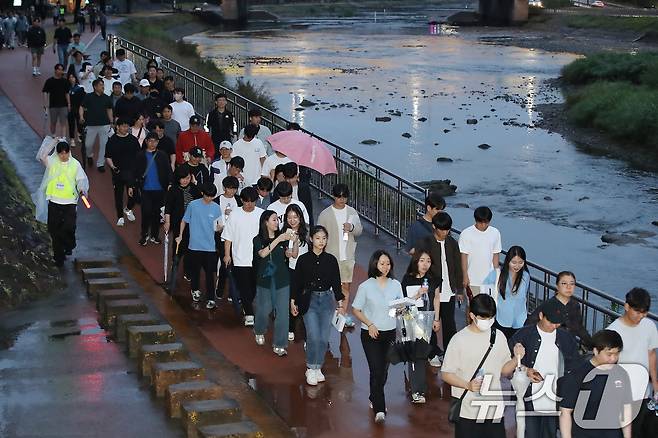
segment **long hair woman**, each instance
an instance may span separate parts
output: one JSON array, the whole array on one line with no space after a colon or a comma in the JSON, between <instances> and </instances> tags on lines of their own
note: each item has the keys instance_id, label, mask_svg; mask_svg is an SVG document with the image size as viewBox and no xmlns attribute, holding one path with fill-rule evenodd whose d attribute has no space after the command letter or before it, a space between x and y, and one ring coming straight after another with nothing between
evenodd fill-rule
<instances>
[{"instance_id":1,"label":"long hair woman","mask_svg":"<svg viewBox=\"0 0 658 438\"><path fill-rule=\"evenodd\" d=\"M298 258L309 251L309 245L307 241L308 237L308 227L304 220L303 212L299 206L295 204L290 204L286 209L284 215L284 222L282 232L287 232L291 229L294 234L294 238L289 241L286 251L286 256L288 259L288 265L290 272L291 290L295 289L295 271ZM289 323L288 340L292 342L295 338L295 330L297 321L297 317L291 313Z\"/></svg>"},{"instance_id":2,"label":"long hair woman","mask_svg":"<svg viewBox=\"0 0 658 438\"><path fill-rule=\"evenodd\" d=\"M523 327L525 321L527 317L527 298L530 281L530 276L527 265L526 251L520 246L513 246L508 249L499 278L497 287L498 291L497 304L496 327L503 332L508 340L519 328Z\"/></svg>"}]
</instances>

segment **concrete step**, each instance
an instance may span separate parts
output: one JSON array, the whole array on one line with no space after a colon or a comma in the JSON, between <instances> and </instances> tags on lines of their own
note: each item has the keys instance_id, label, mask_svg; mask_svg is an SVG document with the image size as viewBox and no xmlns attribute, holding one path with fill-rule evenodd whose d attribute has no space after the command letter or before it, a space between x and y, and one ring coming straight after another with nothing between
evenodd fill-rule
<instances>
[{"instance_id":1,"label":"concrete step","mask_svg":"<svg viewBox=\"0 0 658 438\"><path fill-rule=\"evenodd\" d=\"M175 334L171 326L167 324L159 324L157 325L150 325L142 326L134 325L127 328L127 350L130 358L139 358L140 350L143 345L156 344L165 344L175 342Z\"/></svg>"},{"instance_id":2,"label":"concrete step","mask_svg":"<svg viewBox=\"0 0 658 438\"><path fill-rule=\"evenodd\" d=\"M198 428L198 437L203 438L263 438L264 434L261 432L256 424L250 421L242 421L239 422L215 425L202 426Z\"/></svg>"},{"instance_id":3,"label":"concrete step","mask_svg":"<svg viewBox=\"0 0 658 438\"><path fill-rule=\"evenodd\" d=\"M165 392L165 404L168 417L173 418L180 418L182 413L181 408L182 404L188 402L193 401L219 399L223 396L223 391L221 387L212 382L204 380L198 381L187 381L180 383L170 385Z\"/></svg>"},{"instance_id":4,"label":"concrete step","mask_svg":"<svg viewBox=\"0 0 658 438\"><path fill-rule=\"evenodd\" d=\"M117 315L127 314L148 313L148 308L141 300L135 299L128 299L126 300L110 300L105 303L104 310L101 314L99 322L100 322L101 326L107 330L113 330L113 329Z\"/></svg>"},{"instance_id":5,"label":"concrete step","mask_svg":"<svg viewBox=\"0 0 658 438\"><path fill-rule=\"evenodd\" d=\"M113 278L106 278L90 279L86 281L87 285L87 295L91 298L95 300L96 294L99 290L120 289L127 289L129 286L127 282L124 278L120 277Z\"/></svg>"},{"instance_id":6,"label":"concrete step","mask_svg":"<svg viewBox=\"0 0 658 438\"><path fill-rule=\"evenodd\" d=\"M88 268L104 268L111 267L115 265L115 260L91 257L77 257L74 261L74 266L77 271L81 271Z\"/></svg>"},{"instance_id":7,"label":"concrete step","mask_svg":"<svg viewBox=\"0 0 658 438\"><path fill-rule=\"evenodd\" d=\"M165 343L161 344L142 345L139 354L138 366L140 374L144 377L150 377L152 365L155 363L159 363L179 361L189 361L189 355L181 343Z\"/></svg>"},{"instance_id":8,"label":"concrete step","mask_svg":"<svg viewBox=\"0 0 658 438\"><path fill-rule=\"evenodd\" d=\"M88 268L82 269L82 277L85 282L90 279L107 278L121 277L122 274L121 271L114 267L104 267L102 268Z\"/></svg>"},{"instance_id":9,"label":"concrete step","mask_svg":"<svg viewBox=\"0 0 658 438\"><path fill-rule=\"evenodd\" d=\"M105 302L110 300L125 299L137 299L139 296L137 291L133 289L109 289L107 290L101 290L97 292L96 297L96 309L102 314L104 310L104 306Z\"/></svg>"},{"instance_id":10,"label":"concrete step","mask_svg":"<svg viewBox=\"0 0 658 438\"><path fill-rule=\"evenodd\" d=\"M167 388L173 384L190 381L202 380L206 379L205 369L199 364L192 362L167 362L165 363L157 363L153 365L151 379L153 390L157 397L163 397Z\"/></svg>"},{"instance_id":11,"label":"concrete step","mask_svg":"<svg viewBox=\"0 0 658 438\"><path fill-rule=\"evenodd\" d=\"M158 317L147 313L148 314L123 314L117 316L113 330L113 337L118 342L127 342L127 328L131 326L137 326L158 325L162 323Z\"/></svg>"},{"instance_id":12,"label":"concrete step","mask_svg":"<svg viewBox=\"0 0 658 438\"><path fill-rule=\"evenodd\" d=\"M182 404L181 413L183 428L186 430L187 438L198 438L197 429L198 427L236 422L240 421L242 413L238 402L232 399L224 398L222 399L216 399L196 401L189 401Z\"/></svg>"}]
</instances>

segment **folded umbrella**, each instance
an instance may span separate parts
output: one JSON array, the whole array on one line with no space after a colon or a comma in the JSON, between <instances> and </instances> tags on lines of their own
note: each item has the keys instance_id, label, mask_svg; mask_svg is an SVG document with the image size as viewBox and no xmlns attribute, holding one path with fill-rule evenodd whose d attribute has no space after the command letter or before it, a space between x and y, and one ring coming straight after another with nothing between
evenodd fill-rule
<instances>
[{"instance_id":1,"label":"folded umbrella","mask_svg":"<svg viewBox=\"0 0 658 438\"><path fill-rule=\"evenodd\" d=\"M325 143L310 135L304 132L295 130L288 130L275 133L267 138L274 150L284 154L300 166L304 166L315 170L324 175L337 173L335 158Z\"/></svg>"}]
</instances>

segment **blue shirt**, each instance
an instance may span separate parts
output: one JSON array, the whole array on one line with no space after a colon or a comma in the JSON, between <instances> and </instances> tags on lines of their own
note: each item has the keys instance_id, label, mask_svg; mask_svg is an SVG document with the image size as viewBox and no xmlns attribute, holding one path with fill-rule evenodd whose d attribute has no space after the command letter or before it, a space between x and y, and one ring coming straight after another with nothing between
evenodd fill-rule
<instances>
[{"instance_id":1,"label":"blue shirt","mask_svg":"<svg viewBox=\"0 0 658 438\"><path fill-rule=\"evenodd\" d=\"M145 176L144 185L144 191L159 191L164 190L160 183L157 168L157 163L153 162L155 155L156 151L151 153L151 152L146 151L145 154L147 166L148 171Z\"/></svg>"},{"instance_id":2,"label":"blue shirt","mask_svg":"<svg viewBox=\"0 0 658 438\"><path fill-rule=\"evenodd\" d=\"M401 285L396 279L387 279L386 287L382 288L375 278L370 278L359 285L355 298L352 304L353 307L362 311L368 320L375 325L378 330L392 330L396 328L396 318L389 316L389 302L403 297ZM367 326L362 323L361 328L367 330Z\"/></svg>"},{"instance_id":3,"label":"blue shirt","mask_svg":"<svg viewBox=\"0 0 658 438\"><path fill-rule=\"evenodd\" d=\"M505 293L505 300L499 293L497 299L496 321L503 327L513 328L517 329L523 327L525 321L527 317L527 297L530 281L530 276L528 272L524 271L517 292L512 294L512 289L513 285L511 281L511 276L508 277ZM493 272L485 279L484 284L491 284L495 283L495 271L491 271Z\"/></svg>"},{"instance_id":4,"label":"blue shirt","mask_svg":"<svg viewBox=\"0 0 658 438\"><path fill-rule=\"evenodd\" d=\"M197 251L215 252L215 232L214 225L216 220L222 217L220 206L213 201L206 205L202 199L198 199L189 203L184 215L183 220L188 224L190 234L189 245L189 249Z\"/></svg>"}]
</instances>

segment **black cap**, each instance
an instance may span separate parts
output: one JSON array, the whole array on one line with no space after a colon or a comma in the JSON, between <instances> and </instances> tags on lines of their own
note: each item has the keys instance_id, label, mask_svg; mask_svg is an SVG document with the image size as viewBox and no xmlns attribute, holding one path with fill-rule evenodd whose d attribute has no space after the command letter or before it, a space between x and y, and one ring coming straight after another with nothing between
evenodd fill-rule
<instances>
[{"instance_id":1,"label":"black cap","mask_svg":"<svg viewBox=\"0 0 658 438\"><path fill-rule=\"evenodd\" d=\"M542 305L540 309L542 313L551 323L556 324L562 324L565 322L564 319L563 307L565 307L555 299L549 299Z\"/></svg>"},{"instance_id":2,"label":"black cap","mask_svg":"<svg viewBox=\"0 0 658 438\"><path fill-rule=\"evenodd\" d=\"M189 122L190 125L194 124L199 125L203 124L202 123L202 119L198 115L194 115L190 117Z\"/></svg>"},{"instance_id":3,"label":"black cap","mask_svg":"<svg viewBox=\"0 0 658 438\"><path fill-rule=\"evenodd\" d=\"M191 156L198 158L204 157L203 156L203 150L199 147L192 147L189 152Z\"/></svg>"}]
</instances>

